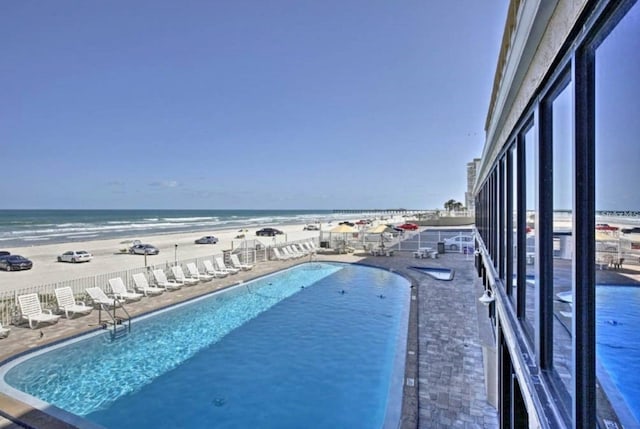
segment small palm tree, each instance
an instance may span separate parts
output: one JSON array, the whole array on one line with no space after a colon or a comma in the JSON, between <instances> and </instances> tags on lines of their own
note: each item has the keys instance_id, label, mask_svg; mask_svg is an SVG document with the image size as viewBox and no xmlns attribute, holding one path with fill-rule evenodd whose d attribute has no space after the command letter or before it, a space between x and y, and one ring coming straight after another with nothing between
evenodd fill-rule
<instances>
[{"instance_id":1,"label":"small palm tree","mask_svg":"<svg viewBox=\"0 0 640 429\"><path fill-rule=\"evenodd\" d=\"M456 202L454 199L451 199L444 203L444 207L448 212L452 211Z\"/></svg>"}]
</instances>

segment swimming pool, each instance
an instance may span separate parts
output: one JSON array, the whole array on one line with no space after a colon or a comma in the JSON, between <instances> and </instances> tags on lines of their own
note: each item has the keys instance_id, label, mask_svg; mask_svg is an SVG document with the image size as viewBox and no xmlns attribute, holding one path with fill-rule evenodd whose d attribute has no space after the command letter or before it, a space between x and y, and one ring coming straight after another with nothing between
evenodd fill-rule
<instances>
[{"instance_id":1,"label":"swimming pool","mask_svg":"<svg viewBox=\"0 0 640 429\"><path fill-rule=\"evenodd\" d=\"M397 425L400 410L410 289L407 279L384 270L355 265L312 263L303 265L235 287L134 322L131 334L114 342L103 332L11 362L2 370L11 395L22 397L14 388L40 400L25 398L41 407L51 404L67 412L53 411L71 420L69 412L106 427L122 427L122 423L135 428L182 427L380 427Z\"/></svg>"},{"instance_id":2,"label":"swimming pool","mask_svg":"<svg viewBox=\"0 0 640 429\"><path fill-rule=\"evenodd\" d=\"M598 376L601 382L609 378L622 397L627 407L621 407L617 401L611 401L619 415L628 411L632 413L636 426L640 420L640 341L638 327L640 323L640 287L601 285L596 288L596 301L597 305L596 318L597 352L598 359L601 365L606 371L606 378L600 370Z\"/></svg>"}]
</instances>

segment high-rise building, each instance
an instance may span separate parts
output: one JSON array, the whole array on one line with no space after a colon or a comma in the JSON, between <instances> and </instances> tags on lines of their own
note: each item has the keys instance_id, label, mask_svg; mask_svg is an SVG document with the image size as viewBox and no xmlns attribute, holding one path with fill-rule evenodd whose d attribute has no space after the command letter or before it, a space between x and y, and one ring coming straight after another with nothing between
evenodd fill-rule
<instances>
[{"instance_id":1,"label":"high-rise building","mask_svg":"<svg viewBox=\"0 0 640 429\"><path fill-rule=\"evenodd\" d=\"M471 162L467 163L467 188L465 194L465 206L470 216L473 216L475 209L474 194L474 190L476 179L476 175L481 159L479 158L474 158Z\"/></svg>"}]
</instances>

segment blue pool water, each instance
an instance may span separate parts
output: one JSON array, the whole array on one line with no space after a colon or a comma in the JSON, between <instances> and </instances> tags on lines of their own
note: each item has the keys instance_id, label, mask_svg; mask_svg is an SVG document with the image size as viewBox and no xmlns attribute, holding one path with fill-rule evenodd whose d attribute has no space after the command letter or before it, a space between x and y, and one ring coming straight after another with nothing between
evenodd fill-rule
<instances>
[{"instance_id":1,"label":"blue pool water","mask_svg":"<svg viewBox=\"0 0 640 429\"><path fill-rule=\"evenodd\" d=\"M106 427L154 428L169 427L383 427L391 399L396 398L394 414L399 410L404 360L403 343L405 339L410 288L408 280L387 271L362 266L311 263L260 279L136 322L130 335L111 343L103 333L31 358L11 368L4 377L8 384L39 399Z\"/></svg>"},{"instance_id":2,"label":"blue pool water","mask_svg":"<svg viewBox=\"0 0 640 429\"><path fill-rule=\"evenodd\" d=\"M606 370L609 377L623 398L636 421L640 423L640 341L638 328L640 324L640 288L636 287L614 286L597 286L596 293L597 310L596 314L597 352L598 360Z\"/></svg>"}]
</instances>

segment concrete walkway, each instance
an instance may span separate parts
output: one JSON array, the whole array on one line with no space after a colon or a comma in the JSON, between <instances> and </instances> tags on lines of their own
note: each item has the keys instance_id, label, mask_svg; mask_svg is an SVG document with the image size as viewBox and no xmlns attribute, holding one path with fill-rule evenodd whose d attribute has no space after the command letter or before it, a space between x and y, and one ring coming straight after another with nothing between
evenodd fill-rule
<instances>
[{"instance_id":1,"label":"concrete walkway","mask_svg":"<svg viewBox=\"0 0 640 429\"><path fill-rule=\"evenodd\" d=\"M496 411L487 403L484 386L482 352L478 331L478 310L477 299L480 295L481 284L475 273L472 256L449 252L436 259L414 259L411 252L396 252L393 257L360 255L318 255L316 259L346 262L358 262L396 271L412 279L415 291L410 324L403 417L401 427L406 428L498 428ZM61 320L59 324L39 330L13 327L9 338L0 340L0 362L12 355L70 336L97 328L97 311L92 315L72 320ZM301 259L291 262L272 261L259 264L253 270L225 279L202 284L129 305L131 315L138 315L169 304L180 301L284 268L305 261ZM70 427L22 404L12 398L0 394L0 416L13 416L22 419L32 427L52 429ZM450 281L438 280L411 267L414 266L454 269L454 278ZM0 428L17 427L0 417Z\"/></svg>"},{"instance_id":2,"label":"concrete walkway","mask_svg":"<svg viewBox=\"0 0 640 429\"><path fill-rule=\"evenodd\" d=\"M478 311L486 311L477 301L482 292L482 284L475 271L473 256L459 253L446 253L435 259L415 259L411 251L390 257L370 257L365 262L393 269L411 277L418 286L417 290L418 312L417 316L418 356L418 414L416 428L498 428L497 411L487 402L484 384L482 349L478 328ZM451 281L438 280L411 267L451 268L455 273Z\"/></svg>"}]
</instances>

